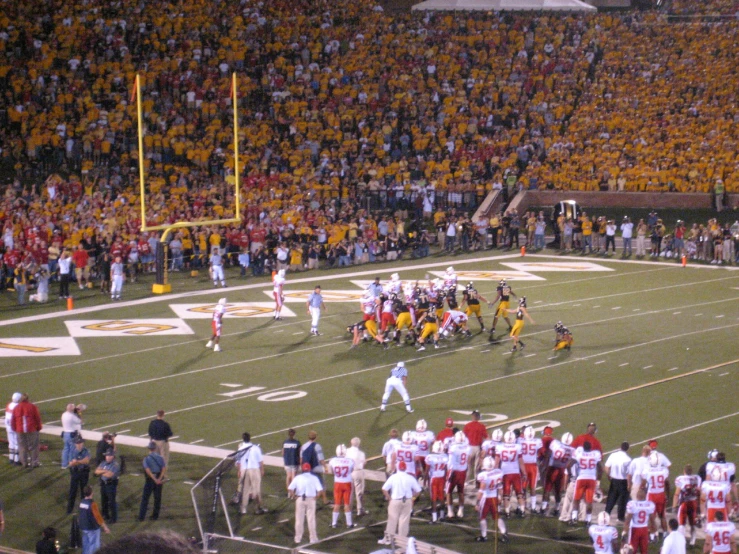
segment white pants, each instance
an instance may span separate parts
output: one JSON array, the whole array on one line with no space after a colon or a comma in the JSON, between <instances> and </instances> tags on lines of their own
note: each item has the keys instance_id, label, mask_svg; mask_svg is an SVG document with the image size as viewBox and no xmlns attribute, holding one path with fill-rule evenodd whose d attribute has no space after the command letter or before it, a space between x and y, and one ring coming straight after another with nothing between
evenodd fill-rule
<instances>
[{"instance_id":1,"label":"white pants","mask_svg":"<svg viewBox=\"0 0 739 554\"><path fill-rule=\"evenodd\" d=\"M11 462L15 462L19 461L18 450L18 437L16 432L6 427L6 431L8 440L9 450L9 458Z\"/></svg>"},{"instance_id":2,"label":"white pants","mask_svg":"<svg viewBox=\"0 0 739 554\"><path fill-rule=\"evenodd\" d=\"M122 290L123 280L123 275L114 275L112 281L111 292L111 296L120 296Z\"/></svg>"},{"instance_id":3,"label":"white pants","mask_svg":"<svg viewBox=\"0 0 739 554\"><path fill-rule=\"evenodd\" d=\"M219 279L223 285L225 283L225 279L222 265L212 265L212 279L215 285Z\"/></svg>"},{"instance_id":4,"label":"white pants","mask_svg":"<svg viewBox=\"0 0 739 554\"><path fill-rule=\"evenodd\" d=\"M407 537L409 532L409 526L413 505L413 499L406 499L405 501L401 500L391 500L388 507L388 518L386 528L386 534L396 534L402 537Z\"/></svg>"},{"instance_id":5,"label":"white pants","mask_svg":"<svg viewBox=\"0 0 739 554\"><path fill-rule=\"evenodd\" d=\"M312 318L311 327L313 330L317 330L318 323L320 318L321 309L318 307L309 307L309 310Z\"/></svg>"},{"instance_id":6,"label":"white pants","mask_svg":"<svg viewBox=\"0 0 739 554\"><path fill-rule=\"evenodd\" d=\"M639 256L644 256L646 252L645 245L645 236L638 235L636 241L636 255Z\"/></svg>"},{"instance_id":7,"label":"white pants","mask_svg":"<svg viewBox=\"0 0 739 554\"><path fill-rule=\"evenodd\" d=\"M353 485L353 489L356 499L357 512L363 511L363 499L365 488L365 480L364 469L361 470L356 470L352 472Z\"/></svg>"},{"instance_id":8,"label":"white pants","mask_svg":"<svg viewBox=\"0 0 739 554\"><path fill-rule=\"evenodd\" d=\"M393 389L397 391L405 402L408 403L410 399L407 391L401 379L397 377L389 377L386 382L385 391L382 399L382 403L386 404L390 397L391 393Z\"/></svg>"},{"instance_id":9,"label":"white pants","mask_svg":"<svg viewBox=\"0 0 739 554\"><path fill-rule=\"evenodd\" d=\"M34 302L44 303L48 301L48 293L37 293L29 296L29 301Z\"/></svg>"},{"instance_id":10,"label":"white pants","mask_svg":"<svg viewBox=\"0 0 739 554\"><path fill-rule=\"evenodd\" d=\"M313 543L318 541L316 526L316 497L309 497L304 500L301 496L296 499L295 543L300 543L303 537L305 521L307 518L310 542Z\"/></svg>"}]
</instances>

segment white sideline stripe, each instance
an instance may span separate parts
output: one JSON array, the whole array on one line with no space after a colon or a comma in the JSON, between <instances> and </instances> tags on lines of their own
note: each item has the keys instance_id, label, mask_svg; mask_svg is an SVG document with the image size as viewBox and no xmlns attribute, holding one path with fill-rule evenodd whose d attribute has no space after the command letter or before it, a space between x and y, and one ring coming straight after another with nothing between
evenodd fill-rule
<instances>
[{"instance_id":1,"label":"white sideline stripe","mask_svg":"<svg viewBox=\"0 0 739 554\"><path fill-rule=\"evenodd\" d=\"M648 366L644 366L642 369L644 370L649 369L653 367L653 365L646 365Z\"/></svg>"},{"instance_id":2,"label":"white sideline stripe","mask_svg":"<svg viewBox=\"0 0 739 554\"><path fill-rule=\"evenodd\" d=\"M116 433L120 433L122 434L130 431L130 429L124 429L122 430L117 430Z\"/></svg>"},{"instance_id":3,"label":"white sideline stripe","mask_svg":"<svg viewBox=\"0 0 739 554\"><path fill-rule=\"evenodd\" d=\"M626 363L619 364L619 368L620 367L628 366L629 364L629 362L624 362Z\"/></svg>"},{"instance_id":4,"label":"white sideline stripe","mask_svg":"<svg viewBox=\"0 0 739 554\"><path fill-rule=\"evenodd\" d=\"M254 395L245 395L238 398L214 402L188 408L175 410L169 410L169 413L177 413L190 410L214 405L242 398L248 398ZM395 364L388 364L375 367L336 376L328 378L345 377L356 373L375 369L379 369L392 366ZM153 380L159 380L165 378L174 377L190 373L206 371L212 369L218 369L223 366L213 366L215 367L202 369L171 376L156 378ZM121 425L151 419L154 415L149 415L136 419L118 423L114 425ZM122 388L130 385L132 386L149 382L152 380L146 380L123 385L118 385L113 388ZM718 300L708 303L699 303L701 305L731 301L739 299L739 297ZM620 316L604 320L600 320L601 323L604 323L615 320L623 319L631 316ZM668 311L675 308L668 308L664 310L657 310L649 312L645 312L639 315L650 315L664 311ZM449 351L426 356L422 359L427 359L431 357L435 357L447 353L454 352L457 350L451 350ZM288 387L282 387L269 392L279 391L283 389L302 385L298 384L299 385L291 385ZM77 396L81 396L85 394L91 394L99 391L90 391L90 392L72 395L68 397ZM571 326L574 328L583 325L589 325L589 323L584 323ZM543 334L549 331L540 331L529 335ZM257 360L250 360L243 360L243 364ZM232 441L234 442L224 444L234 444L240 441ZM37 404L49 401L38 401ZM102 429L105 427L100 427L96 429ZM306 384L310 384L314 382L304 383ZM310 347L314 349L319 347ZM325 346L329 346L332 344L324 345ZM510 352L504 354L510 354ZM553 360L556 356L552 358Z\"/></svg>"},{"instance_id":5,"label":"white sideline stripe","mask_svg":"<svg viewBox=\"0 0 739 554\"><path fill-rule=\"evenodd\" d=\"M415 397L411 400L415 403L419 400L478 386L506 379L523 376L580 361L584 361L596 357L653 344L681 338L692 335L734 327L739 325L734 324L727 326L697 331L657 339L641 343L629 345L606 352L596 354L539 367L509 375L504 375L435 392ZM290 428L294 429L333 421L343 418L370 412L376 412L379 408L368 408L354 412L301 424L294 425L290 427L258 435L251 438L259 438L285 432ZM402 404L402 400L388 404L393 405ZM234 444L241 441L233 441L225 444Z\"/></svg>"},{"instance_id":6,"label":"white sideline stripe","mask_svg":"<svg viewBox=\"0 0 739 554\"><path fill-rule=\"evenodd\" d=\"M721 315L716 315L715 318L721 318L725 317L724 314L719 314Z\"/></svg>"},{"instance_id":7,"label":"white sideline stripe","mask_svg":"<svg viewBox=\"0 0 739 554\"><path fill-rule=\"evenodd\" d=\"M670 372L674 371L678 369L678 367L673 367L669 369L666 371Z\"/></svg>"},{"instance_id":8,"label":"white sideline stripe","mask_svg":"<svg viewBox=\"0 0 739 554\"><path fill-rule=\"evenodd\" d=\"M27 323L50 319L60 318L124 307L129 307L158 302L170 302L174 300L199 296L210 296L221 293L212 289L164 295L142 299L61 311L0 321L0 327L23 323ZM331 274L290 280L289 284L311 283L370 275L374 276L383 270L374 269L365 271ZM507 254L503 255L493 255L454 261L454 265L459 265L514 258L520 257L520 254ZM448 266L448 261L387 268L387 271L405 271ZM266 280L262 282L238 286L233 286L228 288L229 293L239 291L267 288L271 286L270 281ZM548 256L559 258L559 256Z\"/></svg>"},{"instance_id":9,"label":"white sideline stripe","mask_svg":"<svg viewBox=\"0 0 739 554\"><path fill-rule=\"evenodd\" d=\"M606 360L599 360L594 363L594 365L598 365L606 362L604 361Z\"/></svg>"},{"instance_id":10,"label":"white sideline stripe","mask_svg":"<svg viewBox=\"0 0 739 554\"><path fill-rule=\"evenodd\" d=\"M490 352L490 349L485 349L487 350L482 350L479 352L483 353Z\"/></svg>"},{"instance_id":11,"label":"white sideline stripe","mask_svg":"<svg viewBox=\"0 0 739 554\"><path fill-rule=\"evenodd\" d=\"M724 376L729 375L729 372L726 372L721 374L720 373L719 377L723 377Z\"/></svg>"},{"instance_id":12,"label":"white sideline stripe","mask_svg":"<svg viewBox=\"0 0 739 554\"><path fill-rule=\"evenodd\" d=\"M704 314L702 313L693 314L695 315L695 317L701 316Z\"/></svg>"},{"instance_id":13,"label":"white sideline stripe","mask_svg":"<svg viewBox=\"0 0 739 554\"><path fill-rule=\"evenodd\" d=\"M199 373L241 364L249 363L307 351L326 347L348 341L340 341L338 342L315 346L293 351L292 352L275 354L228 363L189 371L178 374L179 375L186 375ZM36 404L46 403L78 396L119 389L129 386L144 384L171 378L178 376L176 375L168 375L149 379L131 383L116 385L82 393L78 393L54 398L37 401Z\"/></svg>"},{"instance_id":14,"label":"white sideline stripe","mask_svg":"<svg viewBox=\"0 0 739 554\"><path fill-rule=\"evenodd\" d=\"M613 307L612 310L618 310L622 308L619 306L615 307Z\"/></svg>"},{"instance_id":15,"label":"white sideline stripe","mask_svg":"<svg viewBox=\"0 0 739 554\"><path fill-rule=\"evenodd\" d=\"M203 440L205 439L198 439L198 440L190 442L189 444L191 445L198 444L205 441Z\"/></svg>"}]
</instances>

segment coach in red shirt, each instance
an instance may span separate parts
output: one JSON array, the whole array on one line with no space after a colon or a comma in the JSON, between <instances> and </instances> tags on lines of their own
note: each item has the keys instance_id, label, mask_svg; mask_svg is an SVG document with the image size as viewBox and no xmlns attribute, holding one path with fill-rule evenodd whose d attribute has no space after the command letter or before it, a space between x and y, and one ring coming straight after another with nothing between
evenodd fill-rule
<instances>
[{"instance_id":1,"label":"coach in red shirt","mask_svg":"<svg viewBox=\"0 0 739 554\"><path fill-rule=\"evenodd\" d=\"M471 414L473 419L464 426L463 431L468 440L470 445L469 462L468 469L471 474L471 479L475 479L478 463L478 459L482 442L489 436L486 427L480 421L481 414L478 410L474 410Z\"/></svg>"},{"instance_id":2,"label":"coach in red shirt","mask_svg":"<svg viewBox=\"0 0 739 554\"><path fill-rule=\"evenodd\" d=\"M586 433L577 436L573 441L571 445L572 449L576 449L583 446L586 441L590 443L593 450L597 450L603 453L601 442L594 436L597 431L596 423L592 422L588 424Z\"/></svg>"},{"instance_id":3,"label":"coach in red shirt","mask_svg":"<svg viewBox=\"0 0 739 554\"><path fill-rule=\"evenodd\" d=\"M27 394L23 394L20 401L13 411L13 426L18 436L19 456L21 464L27 467L37 467L40 465L39 460L39 433L42 428L42 424L40 414L38 408L30 402Z\"/></svg>"},{"instance_id":4,"label":"coach in red shirt","mask_svg":"<svg viewBox=\"0 0 739 554\"><path fill-rule=\"evenodd\" d=\"M452 418L447 418L445 424L445 428L440 431L436 437L436 440L443 442L446 438L454 437L453 425L454 427L454 422Z\"/></svg>"}]
</instances>

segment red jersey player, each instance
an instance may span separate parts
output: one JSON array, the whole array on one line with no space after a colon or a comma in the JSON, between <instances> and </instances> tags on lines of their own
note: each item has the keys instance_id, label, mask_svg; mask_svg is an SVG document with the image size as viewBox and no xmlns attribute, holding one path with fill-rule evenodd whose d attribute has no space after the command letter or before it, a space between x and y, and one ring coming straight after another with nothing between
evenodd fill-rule
<instances>
[{"instance_id":1,"label":"red jersey player","mask_svg":"<svg viewBox=\"0 0 739 554\"><path fill-rule=\"evenodd\" d=\"M626 517L624 527L624 535L636 554L647 554L650 529L655 530L655 507L654 503L646 499L646 491L640 488L637 493L637 500L632 500L627 503L626 512Z\"/></svg>"},{"instance_id":2,"label":"red jersey player","mask_svg":"<svg viewBox=\"0 0 739 554\"><path fill-rule=\"evenodd\" d=\"M494 521L497 521L498 529L501 531L500 542L508 542L507 530L504 520L500 517L498 504L499 490L502 486L503 474L501 470L495 468L495 463L492 457L484 457L482 464L482 470L477 476L477 482L479 482L479 488L477 494L477 510L479 511L481 535L476 538L476 542L485 542L487 539L487 518L489 514Z\"/></svg>"},{"instance_id":3,"label":"red jersey player","mask_svg":"<svg viewBox=\"0 0 739 554\"><path fill-rule=\"evenodd\" d=\"M536 492L536 488L538 481L539 472L537 463L540 450L543 446L542 439L535 437L535 432L532 426L528 426L524 429L523 436L519 441L522 449L521 453L524 464L526 474L525 481L525 488L528 492L530 500L531 513L536 512L536 503L537 499Z\"/></svg>"},{"instance_id":4,"label":"red jersey player","mask_svg":"<svg viewBox=\"0 0 739 554\"><path fill-rule=\"evenodd\" d=\"M521 456L522 448L520 444L516 443L516 437L513 431L507 431L504 435L503 443L496 448L496 465L503 471L503 497L506 514L510 516L510 502L511 488L515 491L518 501L518 507L516 512L520 517L524 516L523 508L524 506L522 478L525 474L525 469L523 460Z\"/></svg>"},{"instance_id":5,"label":"red jersey player","mask_svg":"<svg viewBox=\"0 0 739 554\"><path fill-rule=\"evenodd\" d=\"M352 529L355 525L352 520L351 502L352 484L352 473L354 469L354 461L346 456L346 446L342 444L337 446L336 451L336 457L331 459L328 463L334 477L334 504L332 516L332 528L337 528L340 507L343 503L347 527Z\"/></svg>"},{"instance_id":6,"label":"red jersey player","mask_svg":"<svg viewBox=\"0 0 739 554\"><path fill-rule=\"evenodd\" d=\"M212 321L212 336L206 345L207 349L213 347L214 351L217 352L221 351L220 343L222 324L222 320L226 310L226 298L221 298L218 302L213 312Z\"/></svg>"},{"instance_id":7,"label":"red jersey player","mask_svg":"<svg viewBox=\"0 0 739 554\"><path fill-rule=\"evenodd\" d=\"M428 471L430 494L432 505L432 523L444 517L444 509L445 489L448 466L448 455L443 452L443 446L442 442L437 440L432 444L432 452L426 458L426 463Z\"/></svg>"},{"instance_id":8,"label":"red jersey player","mask_svg":"<svg viewBox=\"0 0 739 554\"><path fill-rule=\"evenodd\" d=\"M696 523L698 512L698 502L700 495L701 478L697 475L693 475L693 467L689 464L685 466L683 475L677 477L675 481L675 491L673 501L673 505L678 507L678 522L682 529L683 534L686 523L690 525L691 529L690 536L690 544L694 546L696 538Z\"/></svg>"}]
</instances>

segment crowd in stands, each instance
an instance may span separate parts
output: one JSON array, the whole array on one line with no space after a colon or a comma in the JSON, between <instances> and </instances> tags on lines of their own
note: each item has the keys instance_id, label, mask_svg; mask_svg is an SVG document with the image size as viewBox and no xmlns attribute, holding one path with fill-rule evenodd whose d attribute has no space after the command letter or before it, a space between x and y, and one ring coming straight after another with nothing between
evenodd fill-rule
<instances>
[{"instance_id":1,"label":"crowd in stands","mask_svg":"<svg viewBox=\"0 0 739 554\"><path fill-rule=\"evenodd\" d=\"M0 15L0 173L11 179L0 200L6 276L44 249L83 246L98 260L102 251L150 260L157 236L140 233L136 100L142 101L148 225L234 217L231 72L238 73L242 225L219 229L205 228L173 234L174 270L198 263L216 243L227 248L233 257L248 248L258 272L268 268L282 241L296 270L323 258L340 265L386 258L397 233L397 250L423 257L437 234L446 245L450 223L460 230L455 244L474 249L477 235L465 217L494 186L506 192L529 188L685 191L736 191L738 178L735 57L738 23L669 25L658 12L592 15L420 13L387 16L377 5L340 0L255 2L157 1L147 3L32 1L10 5ZM136 72L141 74L142 98L131 95Z\"/></svg>"}]
</instances>

